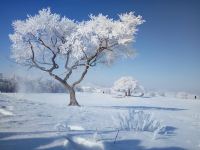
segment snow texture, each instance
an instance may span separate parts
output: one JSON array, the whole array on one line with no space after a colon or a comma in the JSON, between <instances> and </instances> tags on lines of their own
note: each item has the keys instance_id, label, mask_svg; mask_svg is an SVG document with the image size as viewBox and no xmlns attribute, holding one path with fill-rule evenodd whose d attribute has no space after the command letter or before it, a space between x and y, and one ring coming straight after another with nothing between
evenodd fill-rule
<instances>
[{"instance_id":1,"label":"snow texture","mask_svg":"<svg viewBox=\"0 0 200 150\"><path fill-rule=\"evenodd\" d=\"M3 109L0 108L0 114L7 116L12 116L13 114L13 113L7 110Z\"/></svg>"},{"instance_id":2,"label":"snow texture","mask_svg":"<svg viewBox=\"0 0 200 150\"><path fill-rule=\"evenodd\" d=\"M187 149L198 150L200 143L200 131L198 130L200 126L200 113L199 109L200 103L196 100L187 100L178 98L160 97L144 98L146 97L127 97L122 99L114 98L111 95L98 93L90 93L78 92L77 97L83 105L82 107L66 107L69 100L67 94L30 94L16 93L10 94L0 93L0 108L11 112L15 115L10 116L4 115L0 115L0 146L1 150L9 150L16 149L25 150L42 149L55 150L59 149L72 150L122 150L120 149L130 150L134 149L141 150L164 150L169 149L182 150Z\"/></svg>"}]
</instances>

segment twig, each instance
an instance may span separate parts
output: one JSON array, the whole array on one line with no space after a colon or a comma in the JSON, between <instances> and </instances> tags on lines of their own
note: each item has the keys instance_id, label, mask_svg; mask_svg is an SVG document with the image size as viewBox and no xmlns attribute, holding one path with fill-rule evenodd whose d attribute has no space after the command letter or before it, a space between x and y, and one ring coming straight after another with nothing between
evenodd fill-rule
<instances>
[{"instance_id":1,"label":"twig","mask_svg":"<svg viewBox=\"0 0 200 150\"><path fill-rule=\"evenodd\" d=\"M115 144L118 136L119 130L119 128L115 137L114 144Z\"/></svg>"}]
</instances>

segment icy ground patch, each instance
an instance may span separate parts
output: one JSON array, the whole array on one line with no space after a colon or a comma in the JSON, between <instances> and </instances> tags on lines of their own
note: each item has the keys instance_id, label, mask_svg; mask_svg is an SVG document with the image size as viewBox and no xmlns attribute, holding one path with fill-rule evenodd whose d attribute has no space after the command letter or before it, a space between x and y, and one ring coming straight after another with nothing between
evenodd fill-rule
<instances>
[{"instance_id":1,"label":"icy ground patch","mask_svg":"<svg viewBox=\"0 0 200 150\"><path fill-rule=\"evenodd\" d=\"M68 99L68 94L22 94L0 94L0 150L34 150L32 149L58 150L62 149L69 150L135 150L181 150L185 149L192 150L200 150L200 109L200 101L160 97L148 98L131 97L127 98L115 98L110 95L93 93L77 93L77 98L83 107L67 107Z\"/></svg>"},{"instance_id":2,"label":"icy ground patch","mask_svg":"<svg viewBox=\"0 0 200 150\"><path fill-rule=\"evenodd\" d=\"M12 116L13 114L13 113L9 111L2 108L0 108L0 114L3 115L8 116Z\"/></svg>"}]
</instances>

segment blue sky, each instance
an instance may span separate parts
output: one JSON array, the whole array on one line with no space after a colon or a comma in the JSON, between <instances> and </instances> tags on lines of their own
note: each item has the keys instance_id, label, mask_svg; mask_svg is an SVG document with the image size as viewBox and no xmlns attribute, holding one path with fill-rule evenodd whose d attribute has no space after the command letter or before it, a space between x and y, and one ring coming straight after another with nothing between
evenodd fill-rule
<instances>
[{"instance_id":1,"label":"blue sky","mask_svg":"<svg viewBox=\"0 0 200 150\"><path fill-rule=\"evenodd\" d=\"M144 87L152 89L191 91L200 92L200 28L200 1L188 0L17 0L0 0L0 73L9 74L16 72L20 72L26 75L31 73L9 61L10 49L11 44L8 37L8 34L13 32L11 24L13 20L26 18L27 14L33 15L43 8L50 7L52 11L76 20L80 21L88 18L88 14L92 13L95 14L102 13L114 18L120 13L132 11L143 16L146 21L144 24L139 27L139 30L134 47L138 54L134 59L120 60L115 63L111 66L99 66L90 70L84 82L108 86L112 85L115 80L122 76L127 75L135 77Z\"/></svg>"}]
</instances>

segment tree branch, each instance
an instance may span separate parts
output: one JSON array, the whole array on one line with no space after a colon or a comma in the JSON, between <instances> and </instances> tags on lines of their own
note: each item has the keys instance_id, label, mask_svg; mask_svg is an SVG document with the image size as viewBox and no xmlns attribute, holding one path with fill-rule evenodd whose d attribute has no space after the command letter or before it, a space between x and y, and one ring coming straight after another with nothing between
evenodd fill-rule
<instances>
[{"instance_id":1,"label":"tree branch","mask_svg":"<svg viewBox=\"0 0 200 150\"><path fill-rule=\"evenodd\" d=\"M66 55L68 56L66 56L67 58L65 64L65 68L69 70L68 66L69 62L69 58L70 56L71 50L69 50Z\"/></svg>"},{"instance_id":2,"label":"tree branch","mask_svg":"<svg viewBox=\"0 0 200 150\"><path fill-rule=\"evenodd\" d=\"M86 74L89 68L89 62L87 63L88 65L86 65L84 70L80 78L78 79L80 80L78 80L72 84L72 86L73 88L82 81Z\"/></svg>"},{"instance_id":3,"label":"tree branch","mask_svg":"<svg viewBox=\"0 0 200 150\"><path fill-rule=\"evenodd\" d=\"M94 55L89 58L87 56L87 63L86 63L84 71L82 73L81 77L78 79L80 80L78 80L72 84L72 86L73 88L82 81L88 71L89 67L91 66L95 66L95 64L97 60L97 58L99 55L101 53L105 50L109 48L110 50L110 48L115 46L119 44L117 43L116 43L108 47L106 42L106 47L99 47ZM70 73L72 73L71 71Z\"/></svg>"},{"instance_id":4,"label":"tree branch","mask_svg":"<svg viewBox=\"0 0 200 150\"><path fill-rule=\"evenodd\" d=\"M31 59L33 64L34 64L33 66L40 69L41 70L49 73L49 75L53 77L57 80L61 82L67 89L71 88L69 84L61 78L53 73L52 72L54 69L58 67L56 63L55 64L55 59L57 55L55 54L53 55L52 60L53 64L52 68L48 69L45 68L41 66L36 62L35 58L35 54L33 48L33 46L29 40L29 42L30 46L32 54L32 55Z\"/></svg>"},{"instance_id":5,"label":"tree branch","mask_svg":"<svg viewBox=\"0 0 200 150\"><path fill-rule=\"evenodd\" d=\"M52 64L50 63L46 63L43 59L43 62L42 62L35 60L35 54L33 48L33 46L29 39L29 44L31 45L32 57L31 59L34 65L33 66L38 68L49 73L49 75L54 77L55 79L59 81L68 88L70 88L70 86L67 82L73 71L75 69L79 66L85 66L80 78L76 81L73 83L71 87L73 88L82 81L87 73L90 66L95 66L98 59L97 59L100 54L105 50L113 51L111 49L111 48L119 44L117 43L115 43L109 46L108 43L108 41L105 41L107 43L103 44L104 41L103 40L100 42L99 47L96 51L95 54L89 57L88 56L85 51L81 48L82 51L85 57L83 59L76 61L70 68L69 66L68 68L71 51L70 49L66 54L67 58L65 63L65 67L68 71L63 79L53 73L52 74L53 70L59 68L59 67L55 60L57 56L58 53L60 53L60 51L59 47L57 47L57 51L55 53L52 49L52 48L47 45L46 44L41 38L37 39L39 40L40 44L44 46L46 48L51 51L52 55L51 60ZM48 69L42 66L39 65L41 64L48 65L52 65L52 67ZM57 41L56 39L55 43L51 37L51 41L55 48ZM82 61L87 61L84 63L79 63Z\"/></svg>"},{"instance_id":6,"label":"tree branch","mask_svg":"<svg viewBox=\"0 0 200 150\"><path fill-rule=\"evenodd\" d=\"M31 43L29 39L28 43L29 42L32 54L32 55L31 59L33 64L35 64L33 66L40 69L44 71L47 71L47 69L41 66L36 62L35 58L35 54L33 49L33 45Z\"/></svg>"},{"instance_id":7,"label":"tree branch","mask_svg":"<svg viewBox=\"0 0 200 150\"><path fill-rule=\"evenodd\" d=\"M67 81L68 77L69 78L73 71L75 69L79 66L86 66L86 64L79 64L79 61L76 61L74 65L72 65L69 69L68 67L69 72L68 72L63 80Z\"/></svg>"}]
</instances>

